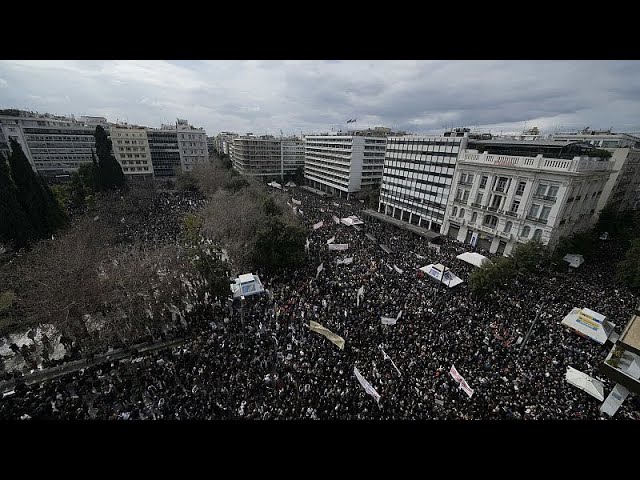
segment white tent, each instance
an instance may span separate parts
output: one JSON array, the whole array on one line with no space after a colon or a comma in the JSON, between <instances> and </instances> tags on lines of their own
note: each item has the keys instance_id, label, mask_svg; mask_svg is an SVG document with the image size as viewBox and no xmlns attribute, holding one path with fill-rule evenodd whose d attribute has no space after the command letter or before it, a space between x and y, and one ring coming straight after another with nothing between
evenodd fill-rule
<instances>
[{"instance_id":1,"label":"white tent","mask_svg":"<svg viewBox=\"0 0 640 480\"><path fill-rule=\"evenodd\" d=\"M451 288L464 282L452 272L442 264L430 264L419 269L428 274L432 278L441 282Z\"/></svg>"},{"instance_id":2,"label":"white tent","mask_svg":"<svg viewBox=\"0 0 640 480\"><path fill-rule=\"evenodd\" d=\"M584 391L600 401L604 401L604 388L603 383L581 372L570 366L568 366L565 378L567 382Z\"/></svg>"},{"instance_id":3,"label":"white tent","mask_svg":"<svg viewBox=\"0 0 640 480\"><path fill-rule=\"evenodd\" d=\"M484 263L491 262L488 258L480 254L473 252L466 252L457 256L456 258L480 268Z\"/></svg>"},{"instance_id":4,"label":"white tent","mask_svg":"<svg viewBox=\"0 0 640 480\"><path fill-rule=\"evenodd\" d=\"M282 189L282 186L278 183L274 181L267 184L267 185L272 187L275 188Z\"/></svg>"},{"instance_id":5,"label":"white tent","mask_svg":"<svg viewBox=\"0 0 640 480\"><path fill-rule=\"evenodd\" d=\"M290 181L284 185L287 187L295 187L297 186L294 182Z\"/></svg>"},{"instance_id":6,"label":"white tent","mask_svg":"<svg viewBox=\"0 0 640 480\"><path fill-rule=\"evenodd\" d=\"M600 344L604 344L612 333L615 325L610 322L605 320L606 317L587 308L581 308L574 307L569 314L564 317L561 324L570 328L580 335L590 338Z\"/></svg>"},{"instance_id":7,"label":"white tent","mask_svg":"<svg viewBox=\"0 0 640 480\"><path fill-rule=\"evenodd\" d=\"M234 298L238 298L242 296L250 296L264 292L264 288L258 276L250 273L248 274L240 274L230 286Z\"/></svg>"},{"instance_id":8,"label":"white tent","mask_svg":"<svg viewBox=\"0 0 640 480\"><path fill-rule=\"evenodd\" d=\"M568 262L570 267L576 268L580 266L581 264L585 262L584 258L582 255L578 254L568 254L562 259L567 262Z\"/></svg>"}]
</instances>

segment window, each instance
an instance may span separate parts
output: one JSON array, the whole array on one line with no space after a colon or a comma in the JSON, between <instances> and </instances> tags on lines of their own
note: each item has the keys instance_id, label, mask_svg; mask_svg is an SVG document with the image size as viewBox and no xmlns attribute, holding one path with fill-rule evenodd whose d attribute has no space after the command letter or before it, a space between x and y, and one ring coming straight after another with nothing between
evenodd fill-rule
<instances>
[{"instance_id":1,"label":"window","mask_svg":"<svg viewBox=\"0 0 640 480\"><path fill-rule=\"evenodd\" d=\"M488 182L488 177L487 175L483 175L481 179L480 188L482 189L486 188L487 180Z\"/></svg>"},{"instance_id":2,"label":"window","mask_svg":"<svg viewBox=\"0 0 640 480\"><path fill-rule=\"evenodd\" d=\"M510 233L510 232L512 228L512 223L513 222L509 221L505 223L504 233Z\"/></svg>"},{"instance_id":3,"label":"window","mask_svg":"<svg viewBox=\"0 0 640 480\"><path fill-rule=\"evenodd\" d=\"M471 219L471 223L475 223L477 219L477 212L473 212Z\"/></svg>"},{"instance_id":4,"label":"window","mask_svg":"<svg viewBox=\"0 0 640 480\"><path fill-rule=\"evenodd\" d=\"M497 184L496 189L497 190L504 193L508 179L505 177L499 177Z\"/></svg>"},{"instance_id":5,"label":"window","mask_svg":"<svg viewBox=\"0 0 640 480\"><path fill-rule=\"evenodd\" d=\"M477 193L476 198L476 199L475 203L481 205L482 203L483 197L483 193Z\"/></svg>"},{"instance_id":6,"label":"window","mask_svg":"<svg viewBox=\"0 0 640 480\"><path fill-rule=\"evenodd\" d=\"M511 207L510 211L514 213L517 213L518 209L519 209L520 201L518 200L514 200Z\"/></svg>"},{"instance_id":7,"label":"window","mask_svg":"<svg viewBox=\"0 0 640 480\"><path fill-rule=\"evenodd\" d=\"M530 228L529 226L525 226L522 231L522 232L520 236L524 238L528 238L530 233Z\"/></svg>"},{"instance_id":8,"label":"window","mask_svg":"<svg viewBox=\"0 0 640 480\"><path fill-rule=\"evenodd\" d=\"M474 174L470 173L469 172L467 179L468 183L472 183L474 178Z\"/></svg>"},{"instance_id":9,"label":"window","mask_svg":"<svg viewBox=\"0 0 640 480\"><path fill-rule=\"evenodd\" d=\"M465 209L461 207L459 217L462 218L464 218L465 213Z\"/></svg>"},{"instance_id":10,"label":"window","mask_svg":"<svg viewBox=\"0 0 640 480\"><path fill-rule=\"evenodd\" d=\"M498 223L498 217L493 215L485 215L483 224L492 228L496 227Z\"/></svg>"},{"instance_id":11,"label":"window","mask_svg":"<svg viewBox=\"0 0 640 480\"><path fill-rule=\"evenodd\" d=\"M529 212L529 216L533 217L537 217L540 207L540 205L536 204L532 204L532 205Z\"/></svg>"},{"instance_id":12,"label":"window","mask_svg":"<svg viewBox=\"0 0 640 480\"><path fill-rule=\"evenodd\" d=\"M542 231L541 229L537 229L534 231L533 240L539 242L541 241Z\"/></svg>"},{"instance_id":13,"label":"window","mask_svg":"<svg viewBox=\"0 0 640 480\"><path fill-rule=\"evenodd\" d=\"M540 217L541 220L547 220L551 209L551 207L546 206L542 208L542 209Z\"/></svg>"},{"instance_id":14,"label":"window","mask_svg":"<svg viewBox=\"0 0 640 480\"><path fill-rule=\"evenodd\" d=\"M515 194L520 196L523 195L526 185L526 181L520 181L518 185L518 187Z\"/></svg>"},{"instance_id":15,"label":"window","mask_svg":"<svg viewBox=\"0 0 640 480\"><path fill-rule=\"evenodd\" d=\"M463 196L462 200L466 203L468 200L470 192L469 190L465 190Z\"/></svg>"},{"instance_id":16,"label":"window","mask_svg":"<svg viewBox=\"0 0 640 480\"><path fill-rule=\"evenodd\" d=\"M545 184L539 184L536 191L536 195L540 195L541 196L545 195L546 191L548 186Z\"/></svg>"},{"instance_id":17,"label":"window","mask_svg":"<svg viewBox=\"0 0 640 480\"><path fill-rule=\"evenodd\" d=\"M557 186L550 186L548 191L547 196L555 199L557 196L558 191L559 187Z\"/></svg>"},{"instance_id":18,"label":"window","mask_svg":"<svg viewBox=\"0 0 640 480\"><path fill-rule=\"evenodd\" d=\"M455 217L457 216L457 211L458 211L457 207L454 206L452 212L452 216Z\"/></svg>"}]
</instances>

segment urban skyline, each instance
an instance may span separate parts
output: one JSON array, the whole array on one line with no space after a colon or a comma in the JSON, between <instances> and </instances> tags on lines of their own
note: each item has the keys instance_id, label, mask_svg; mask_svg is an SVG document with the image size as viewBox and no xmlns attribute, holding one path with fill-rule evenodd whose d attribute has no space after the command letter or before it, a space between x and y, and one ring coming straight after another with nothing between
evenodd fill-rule
<instances>
[{"instance_id":1,"label":"urban skyline","mask_svg":"<svg viewBox=\"0 0 640 480\"><path fill-rule=\"evenodd\" d=\"M536 125L544 133L589 127L631 132L640 131L640 89L640 63L636 61L245 61L11 61L0 61L0 101L4 107L79 115L103 116L115 121L159 127L177 117L188 118L209 132L230 131L278 135L282 129L285 134L318 133L350 127L367 128L380 125L417 134L434 134L451 127L463 126L513 134Z\"/></svg>"}]
</instances>

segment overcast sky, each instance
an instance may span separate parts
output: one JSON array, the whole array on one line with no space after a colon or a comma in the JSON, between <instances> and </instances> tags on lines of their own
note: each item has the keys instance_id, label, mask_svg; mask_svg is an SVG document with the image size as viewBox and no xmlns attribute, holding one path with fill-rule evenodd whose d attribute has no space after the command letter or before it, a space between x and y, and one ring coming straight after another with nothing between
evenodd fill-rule
<instances>
[{"instance_id":1,"label":"overcast sky","mask_svg":"<svg viewBox=\"0 0 640 480\"><path fill-rule=\"evenodd\" d=\"M440 133L446 127L468 126L499 132L520 132L526 127L538 126L545 133L588 126L595 128L613 128L618 131L640 131L640 61L269 61L12 61L0 61L0 107L25 109L45 113L105 116L110 121L122 121L154 127L175 121L176 117L188 119L194 126L204 127L210 136L222 131L280 134L322 132L347 128L346 121L356 117L356 128L385 126L414 133Z\"/></svg>"}]
</instances>

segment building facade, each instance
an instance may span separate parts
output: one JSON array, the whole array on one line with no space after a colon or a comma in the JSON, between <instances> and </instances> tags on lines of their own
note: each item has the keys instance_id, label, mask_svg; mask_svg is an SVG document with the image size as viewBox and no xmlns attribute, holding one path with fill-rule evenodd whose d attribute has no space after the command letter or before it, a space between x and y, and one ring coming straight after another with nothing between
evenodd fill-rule
<instances>
[{"instance_id":1,"label":"building facade","mask_svg":"<svg viewBox=\"0 0 640 480\"><path fill-rule=\"evenodd\" d=\"M380 185L385 158L386 138L382 137L338 134L339 135L311 135L305 137L305 151L304 174L307 184L317 189L342 196L347 196L352 193L376 188Z\"/></svg>"},{"instance_id":2,"label":"building facade","mask_svg":"<svg viewBox=\"0 0 640 480\"><path fill-rule=\"evenodd\" d=\"M111 125L111 139L114 156L121 166L125 176L143 179L153 178L154 172L147 135L147 129L144 127L132 126L124 124L118 125Z\"/></svg>"},{"instance_id":3,"label":"building facade","mask_svg":"<svg viewBox=\"0 0 640 480\"><path fill-rule=\"evenodd\" d=\"M232 146L229 150L233 166L240 174L268 179L275 178L282 178L286 175L294 175L298 167L304 167L304 142L297 138L276 138L272 136L243 136L234 138Z\"/></svg>"},{"instance_id":4,"label":"building facade","mask_svg":"<svg viewBox=\"0 0 640 480\"><path fill-rule=\"evenodd\" d=\"M461 151L447 204L447 212L442 232L459 241L471 244L494 253L509 254L516 244L536 240L553 248L561 237L592 227L598 208L598 204L611 172L612 162L584 155L566 159L574 151L572 146L557 142L557 148L547 142L539 148L555 148L559 153L564 147L566 154L558 153L556 158L535 154L537 148L531 141L513 145L514 151L532 150L530 155L509 155L506 150L499 153L493 152L489 141Z\"/></svg>"},{"instance_id":5,"label":"building facade","mask_svg":"<svg viewBox=\"0 0 640 480\"><path fill-rule=\"evenodd\" d=\"M83 163L92 163L92 150L95 150L95 123L90 125L71 117L58 116L11 109L0 111L0 151L9 152L8 140L10 136L20 143L25 154L33 168L45 176L53 176L75 172ZM91 117L96 121L107 123L106 119L102 117Z\"/></svg>"},{"instance_id":6,"label":"building facade","mask_svg":"<svg viewBox=\"0 0 640 480\"><path fill-rule=\"evenodd\" d=\"M594 146L608 151L612 154L611 159L613 163L611 176L604 190L598 206L598 211L608 205L618 211L640 208L640 138L627 134L619 134L613 133L609 130L603 131L596 131L586 130L580 133L559 133L552 135L553 139L568 141L582 141L587 142Z\"/></svg>"},{"instance_id":7,"label":"building facade","mask_svg":"<svg viewBox=\"0 0 640 480\"><path fill-rule=\"evenodd\" d=\"M176 129L171 127L167 128L163 128L157 129L147 129L146 131L153 168L154 175L158 177L171 177L176 175L182 171L182 164L178 139L178 134Z\"/></svg>"},{"instance_id":8,"label":"building facade","mask_svg":"<svg viewBox=\"0 0 640 480\"><path fill-rule=\"evenodd\" d=\"M177 119L176 126L178 146L180 152L181 166L183 172L191 171L196 164L203 164L209 162L209 156L206 137L206 132L201 128L196 128L192 126L185 120Z\"/></svg>"},{"instance_id":9,"label":"building facade","mask_svg":"<svg viewBox=\"0 0 640 480\"><path fill-rule=\"evenodd\" d=\"M459 151L466 146L468 139L467 132L458 135L436 136L413 136L389 137L387 141L378 211L395 218L440 233L444 220Z\"/></svg>"}]
</instances>

